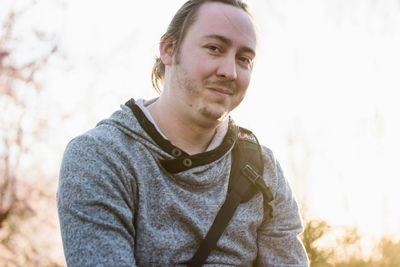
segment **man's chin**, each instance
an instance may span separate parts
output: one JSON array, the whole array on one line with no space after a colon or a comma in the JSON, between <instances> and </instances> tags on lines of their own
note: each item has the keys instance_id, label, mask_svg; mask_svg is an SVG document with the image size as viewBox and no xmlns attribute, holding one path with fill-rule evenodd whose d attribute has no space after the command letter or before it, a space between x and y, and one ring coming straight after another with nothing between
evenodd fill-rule
<instances>
[{"instance_id":1,"label":"man's chin","mask_svg":"<svg viewBox=\"0 0 400 267\"><path fill-rule=\"evenodd\" d=\"M200 110L200 113L205 120L209 121L210 124L212 124L216 125L225 120L229 113L225 110L220 110L205 108L204 108Z\"/></svg>"}]
</instances>

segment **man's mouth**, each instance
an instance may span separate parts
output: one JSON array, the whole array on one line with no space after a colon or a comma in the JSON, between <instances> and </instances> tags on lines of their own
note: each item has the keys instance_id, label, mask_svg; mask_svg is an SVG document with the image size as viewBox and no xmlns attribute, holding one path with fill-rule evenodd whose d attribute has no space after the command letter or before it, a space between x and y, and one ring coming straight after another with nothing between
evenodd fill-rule
<instances>
[{"instance_id":1,"label":"man's mouth","mask_svg":"<svg viewBox=\"0 0 400 267\"><path fill-rule=\"evenodd\" d=\"M229 89L222 87L212 86L210 86L207 88L218 93L226 95L233 95L233 91Z\"/></svg>"}]
</instances>

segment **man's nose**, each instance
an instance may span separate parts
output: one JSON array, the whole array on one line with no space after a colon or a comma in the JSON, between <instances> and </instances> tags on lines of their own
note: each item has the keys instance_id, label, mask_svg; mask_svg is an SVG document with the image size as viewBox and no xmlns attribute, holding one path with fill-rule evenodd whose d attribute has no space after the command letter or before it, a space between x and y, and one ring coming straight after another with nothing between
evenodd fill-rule
<instances>
[{"instance_id":1,"label":"man's nose","mask_svg":"<svg viewBox=\"0 0 400 267\"><path fill-rule=\"evenodd\" d=\"M223 77L228 80L236 80L237 78L236 62L236 58L232 56L228 57L226 57L222 59L218 68L217 74L219 77Z\"/></svg>"}]
</instances>

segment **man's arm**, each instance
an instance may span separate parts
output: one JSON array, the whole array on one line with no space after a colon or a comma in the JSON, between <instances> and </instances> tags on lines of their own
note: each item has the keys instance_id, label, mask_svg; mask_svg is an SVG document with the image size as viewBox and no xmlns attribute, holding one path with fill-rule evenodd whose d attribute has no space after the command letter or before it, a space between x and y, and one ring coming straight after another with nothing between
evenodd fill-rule
<instances>
[{"instance_id":1,"label":"man's arm","mask_svg":"<svg viewBox=\"0 0 400 267\"><path fill-rule=\"evenodd\" d=\"M135 230L133 224L133 188L127 178L122 173L123 166L119 166L109 153L104 152L108 148L98 140L86 135L75 139L67 146L61 168L59 186L57 194L58 209L65 256L69 266L136 266L134 255L134 240Z\"/></svg>"},{"instance_id":2,"label":"man's arm","mask_svg":"<svg viewBox=\"0 0 400 267\"><path fill-rule=\"evenodd\" d=\"M280 267L298 267L309 266L308 259L303 245L299 238L299 234L303 232L303 228L299 212L298 206L287 181L284 177L283 173L279 164L274 158L271 151L267 149L263 149L265 169L266 182L271 188L274 198L272 205L273 209L273 218L264 221L258 231L258 249L257 266Z\"/></svg>"}]
</instances>

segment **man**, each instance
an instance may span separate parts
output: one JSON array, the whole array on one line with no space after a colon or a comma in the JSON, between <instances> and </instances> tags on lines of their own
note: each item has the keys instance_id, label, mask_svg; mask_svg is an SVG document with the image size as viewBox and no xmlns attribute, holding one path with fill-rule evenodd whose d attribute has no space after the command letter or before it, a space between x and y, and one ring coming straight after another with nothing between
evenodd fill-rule
<instances>
[{"instance_id":1,"label":"man","mask_svg":"<svg viewBox=\"0 0 400 267\"><path fill-rule=\"evenodd\" d=\"M244 3L234 0L228 1L192 0L184 4L174 17L160 44L160 57L156 62L153 73L153 83L156 88L163 87L159 97L150 101L130 101L108 119L101 121L95 128L71 141L65 152L61 170L58 198L58 204L65 255L69 266L182 266L190 261L213 222L226 197L231 169L231 152L237 137L237 128L228 115L242 100L249 84L256 51L256 35L252 21ZM271 219L264 215L262 194L258 194L239 206L216 246L207 257L205 264L211 266L308 266L308 261L304 249L297 236L303 231L296 202L278 164L273 158L272 152L263 146L262 157L265 165L264 180L272 192L274 213Z\"/></svg>"}]
</instances>

